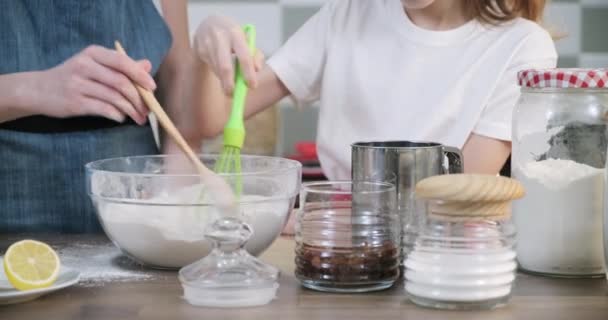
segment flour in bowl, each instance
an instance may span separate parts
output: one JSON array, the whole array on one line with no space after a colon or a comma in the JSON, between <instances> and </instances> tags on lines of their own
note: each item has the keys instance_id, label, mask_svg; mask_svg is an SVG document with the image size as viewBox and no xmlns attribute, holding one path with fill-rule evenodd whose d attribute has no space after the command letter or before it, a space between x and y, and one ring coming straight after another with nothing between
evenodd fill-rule
<instances>
[{"instance_id":1,"label":"flour in bowl","mask_svg":"<svg viewBox=\"0 0 608 320\"><path fill-rule=\"evenodd\" d=\"M218 218L219 214L214 208L183 205L173 205L179 203L194 203L201 195L200 186L191 186L138 203L100 202L98 208L104 229L110 238L126 253L142 263L158 267L177 268L193 262L207 255L211 249L210 244L204 237L205 228ZM245 195L240 198L240 207L243 219L253 228L253 234L245 247L253 255L258 255L268 248L280 233L285 223L292 205L292 199L273 199L255 195Z\"/></svg>"}]
</instances>

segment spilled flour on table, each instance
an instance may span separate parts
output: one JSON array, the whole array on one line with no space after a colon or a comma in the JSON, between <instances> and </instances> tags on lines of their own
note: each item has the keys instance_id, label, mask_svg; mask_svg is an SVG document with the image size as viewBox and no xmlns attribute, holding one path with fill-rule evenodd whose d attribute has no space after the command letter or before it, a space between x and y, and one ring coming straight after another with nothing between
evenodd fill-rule
<instances>
[{"instance_id":1,"label":"spilled flour on table","mask_svg":"<svg viewBox=\"0 0 608 320\"><path fill-rule=\"evenodd\" d=\"M150 280L159 276L153 274L150 270L143 267L122 254L112 243L102 244L72 243L67 247L57 250L61 260L62 265L76 270L80 272L80 286L101 286L106 283L117 282L125 282L143 280Z\"/></svg>"}]
</instances>

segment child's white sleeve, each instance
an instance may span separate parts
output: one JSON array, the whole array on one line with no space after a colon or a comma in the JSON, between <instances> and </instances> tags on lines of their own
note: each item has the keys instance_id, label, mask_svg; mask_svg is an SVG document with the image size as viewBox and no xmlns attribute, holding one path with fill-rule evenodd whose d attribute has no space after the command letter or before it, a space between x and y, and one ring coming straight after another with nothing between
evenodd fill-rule
<instances>
[{"instance_id":1,"label":"child's white sleeve","mask_svg":"<svg viewBox=\"0 0 608 320\"><path fill-rule=\"evenodd\" d=\"M497 84L472 133L500 140L511 141L512 122L514 109L520 96L520 87L517 80L517 73L522 70L529 69L538 69L555 68L557 63L557 55L553 41L547 32L539 32L531 35L516 53L510 65L505 71L502 77Z\"/></svg>"},{"instance_id":2,"label":"child's white sleeve","mask_svg":"<svg viewBox=\"0 0 608 320\"><path fill-rule=\"evenodd\" d=\"M331 1L326 4L312 17L269 59L267 63L298 103L308 103L319 99L322 79L325 67L328 45L332 31L332 18L336 1Z\"/></svg>"}]
</instances>

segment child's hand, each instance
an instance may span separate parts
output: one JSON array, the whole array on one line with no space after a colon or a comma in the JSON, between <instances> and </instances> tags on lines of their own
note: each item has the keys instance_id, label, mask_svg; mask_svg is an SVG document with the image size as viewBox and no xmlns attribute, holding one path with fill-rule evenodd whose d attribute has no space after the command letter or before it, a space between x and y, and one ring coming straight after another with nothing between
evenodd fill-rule
<instances>
[{"instance_id":1,"label":"child's hand","mask_svg":"<svg viewBox=\"0 0 608 320\"><path fill-rule=\"evenodd\" d=\"M261 68L264 60L263 56L258 49L254 57L251 56L247 45L245 34L239 24L230 18L221 16L210 16L200 24L196 32L194 40L194 47L200 59L209 66L220 80L223 88L226 94L231 94L234 87L234 69L232 55L235 54L242 68L247 83L250 88L255 88L258 82L257 73Z\"/></svg>"}]
</instances>

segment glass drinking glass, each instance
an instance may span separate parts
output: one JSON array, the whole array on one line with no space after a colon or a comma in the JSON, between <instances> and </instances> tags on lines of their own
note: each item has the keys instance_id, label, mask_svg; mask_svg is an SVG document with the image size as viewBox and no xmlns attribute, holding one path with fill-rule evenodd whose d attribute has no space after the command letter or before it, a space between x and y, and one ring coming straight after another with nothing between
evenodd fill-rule
<instances>
[{"instance_id":1,"label":"glass drinking glass","mask_svg":"<svg viewBox=\"0 0 608 320\"><path fill-rule=\"evenodd\" d=\"M391 184L380 182L318 182L304 184L301 191L300 208L297 213L296 232L296 266L295 275L303 286L315 290L333 292L362 292L380 290L391 287L399 276L399 217L395 208L395 187Z\"/></svg>"}]
</instances>

